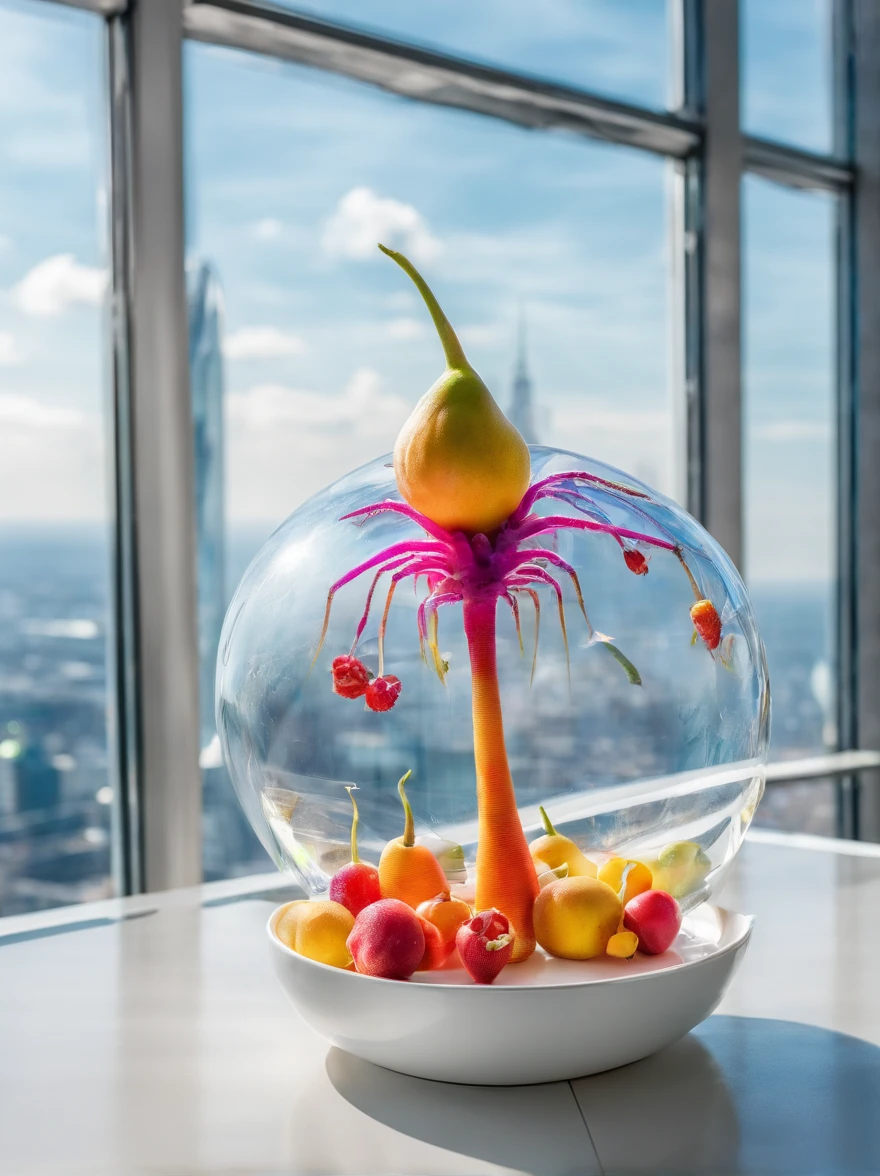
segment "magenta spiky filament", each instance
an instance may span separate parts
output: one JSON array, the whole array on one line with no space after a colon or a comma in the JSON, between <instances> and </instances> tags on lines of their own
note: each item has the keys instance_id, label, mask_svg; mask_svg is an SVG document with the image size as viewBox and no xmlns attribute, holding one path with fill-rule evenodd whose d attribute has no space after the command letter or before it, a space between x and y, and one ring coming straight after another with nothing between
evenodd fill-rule
<instances>
[{"instance_id":1,"label":"magenta spiky filament","mask_svg":"<svg viewBox=\"0 0 880 1176\"><path fill-rule=\"evenodd\" d=\"M642 548L668 550L681 562L698 601L703 597L678 545L670 533L668 539L618 526L611 522L587 491L591 484L628 503L629 508L663 533L656 521L637 502L650 500L646 492L577 469L549 475L531 485L516 509L493 537L450 532L406 504L394 501L377 502L345 515L341 521L361 520L383 513L398 513L418 524L429 538L398 541L347 572L329 590L323 625L315 661L325 640L334 595L343 587L372 570L373 576L350 652L352 658L367 624L377 584L383 575L391 574L378 636L380 680L384 671L384 639L391 604L396 588L403 580L424 578L428 588L416 615L421 652L443 681L446 670L437 641L439 608L452 604L503 599L511 609L521 647L522 641L520 597L531 601L536 615L536 635L532 669L534 675L540 614L539 587L549 587L556 599L559 622L568 659L567 631L561 579L569 578L591 639L603 644L622 666L633 684L641 684L637 670L627 658L591 625L575 568L540 541L567 529L608 535L620 545L626 566L636 575L648 574L648 559ZM533 509L539 501L557 501L578 511L580 517L535 514Z\"/></svg>"}]
</instances>

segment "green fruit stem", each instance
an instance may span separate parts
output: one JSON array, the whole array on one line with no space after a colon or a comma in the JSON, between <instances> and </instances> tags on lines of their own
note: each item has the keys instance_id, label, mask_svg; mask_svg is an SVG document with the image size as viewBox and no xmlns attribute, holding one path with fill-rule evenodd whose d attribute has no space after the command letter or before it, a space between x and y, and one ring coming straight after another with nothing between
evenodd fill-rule
<instances>
[{"instance_id":1,"label":"green fruit stem","mask_svg":"<svg viewBox=\"0 0 880 1176\"><path fill-rule=\"evenodd\" d=\"M351 860L353 864L359 864L357 833L359 821L359 817L357 805L353 795L356 785L345 786L350 798L353 810L353 816L351 828Z\"/></svg>"},{"instance_id":2,"label":"green fruit stem","mask_svg":"<svg viewBox=\"0 0 880 1176\"><path fill-rule=\"evenodd\" d=\"M552 824L543 806L539 806L539 810L545 832L549 836L556 836L558 835L557 831Z\"/></svg>"},{"instance_id":3,"label":"green fruit stem","mask_svg":"<svg viewBox=\"0 0 880 1176\"><path fill-rule=\"evenodd\" d=\"M415 843L414 822L412 810L405 793L404 785L411 775L412 771L408 770L398 783L398 791L404 808L405 818L405 825L402 845L407 848L413 847Z\"/></svg>"},{"instance_id":4,"label":"green fruit stem","mask_svg":"<svg viewBox=\"0 0 880 1176\"><path fill-rule=\"evenodd\" d=\"M393 260L406 272L418 289L431 315L443 348L448 368L470 370L470 365L465 356L461 343L430 288L414 265L402 254L380 243L378 247L382 252Z\"/></svg>"}]
</instances>

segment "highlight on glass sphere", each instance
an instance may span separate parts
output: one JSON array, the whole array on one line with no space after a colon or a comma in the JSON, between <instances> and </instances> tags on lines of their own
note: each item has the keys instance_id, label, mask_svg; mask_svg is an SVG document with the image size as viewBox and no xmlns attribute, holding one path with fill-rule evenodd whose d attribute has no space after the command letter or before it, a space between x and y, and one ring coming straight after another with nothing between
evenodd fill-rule
<instances>
[{"instance_id":1,"label":"highlight on glass sphere","mask_svg":"<svg viewBox=\"0 0 880 1176\"><path fill-rule=\"evenodd\" d=\"M762 794L769 732L769 690L763 648L746 589L725 552L685 510L627 474L585 456L525 443L468 362L454 330L421 275L403 255L380 246L414 281L434 321L448 366L400 429L392 461L382 456L335 482L296 510L257 554L232 600L221 637L217 677L217 720L224 756L245 813L276 864L302 881L312 899L290 904L276 927L282 943L315 961L389 979L465 970L479 984L539 952L551 959L627 959L672 948L684 913L707 898L736 854Z\"/></svg>"}]
</instances>

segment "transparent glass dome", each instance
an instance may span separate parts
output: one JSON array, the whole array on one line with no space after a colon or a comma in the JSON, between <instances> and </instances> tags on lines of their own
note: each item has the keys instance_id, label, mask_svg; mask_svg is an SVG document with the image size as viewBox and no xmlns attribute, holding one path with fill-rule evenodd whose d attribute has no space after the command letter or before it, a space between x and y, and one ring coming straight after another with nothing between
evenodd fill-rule
<instances>
[{"instance_id":1,"label":"transparent glass dome","mask_svg":"<svg viewBox=\"0 0 880 1176\"><path fill-rule=\"evenodd\" d=\"M633 539L629 562L613 534L563 528L534 540L577 571L589 621L581 614L571 577L561 574L571 663L569 677L554 588L547 582L534 586L542 608L534 674L535 613L533 596L518 593L524 649L521 653L513 611L503 597L497 604L497 658L507 749L522 824L530 840L542 831L538 806L545 806L555 826L596 857L613 852L663 865L668 888L690 907L706 897L738 849L762 794L769 732L769 688L763 648L746 588L729 559L702 527L672 501L605 464L560 450L531 447L532 482L571 469L591 476L589 518L666 543L664 548ZM407 770L417 833L461 844L472 875L477 828L470 666L460 603L439 609L439 647L447 669L444 683L420 651L418 610L429 589L424 579L401 582L388 610L383 672L400 678L401 693L393 709L377 713L332 691L331 661L351 649L373 577L369 570L334 595L326 636L315 663L330 585L390 545L427 538L415 521L386 512L344 522L342 516L383 499L401 502L388 456L340 479L296 510L266 543L247 571L230 606L221 638L217 677L217 720L224 756L243 808L271 858L315 894L324 894L334 871L348 860L351 808L345 785L358 785L361 857L376 862L384 844L404 831L397 781ZM378 637L390 574L379 581L356 653L374 674L378 671ZM690 613L696 595L711 599L721 620L721 638L713 651L695 632ZM585 517L564 495L534 503L537 515Z\"/></svg>"}]
</instances>

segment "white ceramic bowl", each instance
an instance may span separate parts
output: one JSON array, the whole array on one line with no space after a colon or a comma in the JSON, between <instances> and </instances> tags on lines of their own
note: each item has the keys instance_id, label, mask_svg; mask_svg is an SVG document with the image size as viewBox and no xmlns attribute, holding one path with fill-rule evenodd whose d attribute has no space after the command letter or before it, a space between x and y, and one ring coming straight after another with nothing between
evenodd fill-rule
<instances>
[{"instance_id":1,"label":"white ceramic bowl","mask_svg":"<svg viewBox=\"0 0 880 1176\"><path fill-rule=\"evenodd\" d=\"M317 963L295 953L279 941L274 929L287 904L274 911L267 925L273 965L283 989L305 1021L332 1044L372 1063L417 1077L467 1084L514 1085L569 1079L604 1071L641 1059L674 1042L711 1014L721 999L749 942L753 919L706 904L687 916L674 946L661 956L619 961L608 958L581 962L553 959L539 951L526 963L507 967L491 986L474 985L462 968L419 974L408 982L379 979Z\"/></svg>"}]
</instances>

